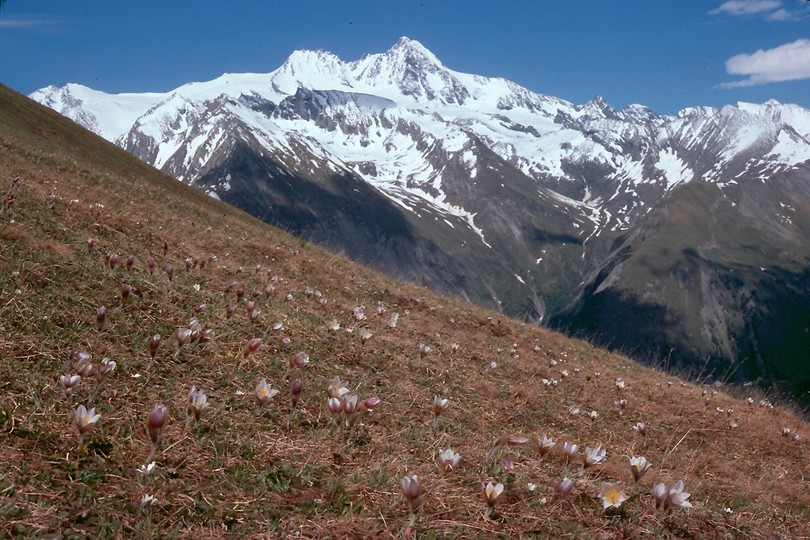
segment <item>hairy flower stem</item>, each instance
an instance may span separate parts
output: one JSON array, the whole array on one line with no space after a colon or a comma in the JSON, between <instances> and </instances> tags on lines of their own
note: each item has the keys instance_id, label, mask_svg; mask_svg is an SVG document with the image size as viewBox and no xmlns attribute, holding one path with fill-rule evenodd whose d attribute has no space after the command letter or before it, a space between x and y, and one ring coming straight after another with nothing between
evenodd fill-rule
<instances>
[{"instance_id":1,"label":"hairy flower stem","mask_svg":"<svg viewBox=\"0 0 810 540\"><path fill-rule=\"evenodd\" d=\"M158 450L159 444L160 443L157 443L152 445L150 453L146 460L146 463L150 463L153 461L156 454Z\"/></svg>"}]
</instances>

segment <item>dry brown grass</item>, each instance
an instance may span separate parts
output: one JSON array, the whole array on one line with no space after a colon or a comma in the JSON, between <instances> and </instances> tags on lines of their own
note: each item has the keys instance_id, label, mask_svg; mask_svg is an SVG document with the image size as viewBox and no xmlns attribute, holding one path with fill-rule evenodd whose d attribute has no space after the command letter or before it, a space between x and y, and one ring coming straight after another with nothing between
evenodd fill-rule
<instances>
[{"instance_id":1,"label":"dry brown grass","mask_svg":"<svg viewBox=\"0 0 810 540\"><path fill-rule=\"evenodd\" d=\"M384 277L286 235L155 173L34 106L3 93L0 128L0 189L18 173L23 180L15 207L0 216L0 440L0 530L4 536L128 537L364 537L797 538L810 536L809 427L787 408L761 408L720 391L705 408L703 388L573 340ZM325 408L325 387L338 374L362 397L379 396L383 403L364 417L353 438L336 430ZM78 349L118 361L118 368L101 385L86 379L70 397L59 387L58 376L70 372L69 354ZM170 334L188 321L198 303L207 304L199 319L217 333L212 342L172 358ZM274 299L256 299L263 315L251 324L241 303L232 319L225 318L226 306L237 298L225 289L232 281L244 281L247 291L264 290L271 277L277 276ZM144 420L157 403L166 403L171 415L152 475L137 472L151 451ZM650 491L654 482L672 483L684 478L694 509L655 513ZM607 448L608 462L584 472L577 465L566 470L560 452L563 441ZM493 441L508 434L536 437L546 432L558 441L554 453L541 459L534 445L501 449L489 463L483 460ZM423 511L412 528L399 481L405 474L418 474L425 487ZM601 481L618 481L633 494L619 512L604 512L598 494ZM205 390L210 402L199 427L185 428L185 399L192 385ZM102 420L80 445L70 414L80 402L95 407ZM493 479L507 484L493 519L485 519L481 485ZM262 376L283 392L260 415L252 398L253 386ZM371 338L362 348L356 329L350 333L352 307L365 304ZM437 451L451 446L464 458L457 470L442 472L436 463ZM634 488L627 458L643 454L654 466ZM238 370L235 360L249 339L265 335L265 345ZM431 401L436 393L451 400L438 429L431 430ZM305 382L299 411L290 418L289 383L297 376ZM309 353L312 362L283 379L289 357L300 349ZM553 486L566 474L577 481L571 497L554 499ZM146 342L154 332L165 340L150 370ZM141 288L144 300L119 301L123 282ZM284 349L268 326L280 320L293 345ZM219 258L202 269L184 271L185 257ZM624 378L627 407L619 411L613 378ZM115 250L122 259L114 273L103 267L103 253ZM96 331L95 312L100 304L109 308L104 331ZM780 436L784 425L805 435L799 442ZM646 438L631 430L637 420L650 424ZM150 510L138 507L146 493L159 500ZM426 342L434 352L420 360L416 345ZM500 460L510 454L516 469L505 473ZM177 269L171 285L162 269L169 262ZM128 254L137 257L128 275L121 267ZM343 325L335 335L326 331L332 317ZM159 263L153 276L145 268L150 254ZM386 323L394 310L402 316L394 330ZM328 304L306 295L307 289L319 290ZM559 378L556 389L543 385L542 378ZM96 251L87 253L86 238L95 238ZM580 415L568 415L570 404L580 405ZM11 102L27 120L8 112ZM164 260L162 240L171 246ZM716 407L735 409L730 417ZM387 311L377 316L378 301Z\"/></svg>"}]
</instances>

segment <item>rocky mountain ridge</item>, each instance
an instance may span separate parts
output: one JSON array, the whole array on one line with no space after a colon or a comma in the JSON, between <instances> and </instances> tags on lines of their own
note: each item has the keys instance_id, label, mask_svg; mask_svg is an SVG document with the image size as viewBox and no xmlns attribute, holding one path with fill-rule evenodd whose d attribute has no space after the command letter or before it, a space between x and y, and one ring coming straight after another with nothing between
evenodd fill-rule
<instances>
[{"instance_id":1,"label":"rocky mountain ridge","mask_svg":"<svg viewBox=\"0 0 810 540\"><path fill-rule=\"evenodd\" d=\"M673 116L660 115L639 104L616 111L599 96L583 106L529 91L509 81L452 71L417 41L403 38L388 51L348 63L325 51L297 51L278 69L268 74L228 74L206 83L191 83L165 94L105 94L76 85L39 90L31 96L181 180L289 230L393 274L499 309L513 316L597 334L615 313L588 310L590 297L622 284L614 262L618 252L627 255L629 243L651 236L650 223L661 223L660 213L696 191L711 190L710 206L722 202L736 228L771 229L777 215L742 211L737 198L749 184L770 184L773 177L792 174L810 158L810 110L774 102L685 109ZM684 355L684 366L716 357L719 366L735 361L712 328L734 340L728 321L709 317L701 333L710 335L705 345ZM784 224L800 242L782 249L803 262L805 236L796 223ZM780 200L777 214L786 216L798 202L775 185L767 197ZM658 357L674 343L659 330L653 347L644 347L641 356ZM664 312L681 310L673 296L665 302ZM633 278L655 283L647 269ZM692 302L702 305L709 295L703 291ZM630 303L635 311L644 294ZM655 238L669 235L655 229Z\"/></svg>"}]
</instances>

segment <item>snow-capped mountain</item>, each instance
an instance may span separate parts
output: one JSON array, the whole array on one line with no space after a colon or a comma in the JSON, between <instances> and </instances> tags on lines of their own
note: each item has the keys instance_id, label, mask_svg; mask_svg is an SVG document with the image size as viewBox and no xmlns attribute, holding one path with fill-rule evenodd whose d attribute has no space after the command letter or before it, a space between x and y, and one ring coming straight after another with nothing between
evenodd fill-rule
<instances>
[{"instance_id":1,"label":"snow-capped mountain","mask_svg":"<svg viewBox=\"0 0 810 540\"><path fill-rule=\"evenodd\" d=\"M775 102L684 109L674 116L660 115L639 104L616 111L600 97L581 105L530 91L510 81L452 71L417 41L402 37L390 50L347 62L325 51L295 51L279 69L265 74L227 74L208 82L187 84L167 93L109 95L75 84L36 91L30 96L179 179L265 219L393 273L540 322L562 314L568 323L579 319L569 310L588 305L582 294L608 288L611 283L589 287L628 242L636 242L687 185L711 186L718 200L735 202L746 183L768 183L810 159L810 110ZM744 222L743 208L731 207Z\"/></svg>"}]
</instances>

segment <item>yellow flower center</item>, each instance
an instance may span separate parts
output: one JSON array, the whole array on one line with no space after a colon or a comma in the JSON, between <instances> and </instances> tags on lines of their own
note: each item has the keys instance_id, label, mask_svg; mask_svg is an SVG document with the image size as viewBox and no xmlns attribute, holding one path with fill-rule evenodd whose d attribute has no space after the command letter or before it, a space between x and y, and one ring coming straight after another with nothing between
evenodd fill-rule
<instances>
[{"instance_id":1,"label":"yellow flower center","mask_svg":"<svg viewBox=\"0 0 810 540\"><path fill-rule=\"evenodd\" d=\"M605 500L606 500L613 505L616 505L620 503L622 493L620 489L612 487L605 491L604 496Z\"/></svg>"}]
</instances>

